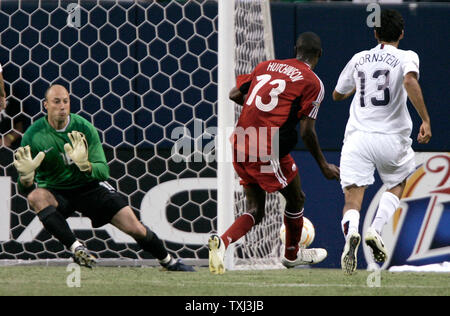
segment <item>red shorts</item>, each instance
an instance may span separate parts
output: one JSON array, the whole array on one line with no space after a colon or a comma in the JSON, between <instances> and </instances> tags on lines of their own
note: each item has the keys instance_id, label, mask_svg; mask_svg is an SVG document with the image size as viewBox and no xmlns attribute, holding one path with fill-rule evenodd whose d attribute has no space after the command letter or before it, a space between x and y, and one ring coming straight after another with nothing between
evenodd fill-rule
<instances>
[{"instance_id":1,"label":"red shorts","mask_svg":"<svg viewBox=\"0 0 450 316\"><path fill-rule=\"evenodd\" d=\"M233 162L234 168L240 178L241 178L240 185L247 186L251 184L257 184L264 190L269 193L275 192L287 186L294 178L297 174L298 170L294 160L290 154L288 154L279 160L266 162Z\"/></svg>"}]
</instances>

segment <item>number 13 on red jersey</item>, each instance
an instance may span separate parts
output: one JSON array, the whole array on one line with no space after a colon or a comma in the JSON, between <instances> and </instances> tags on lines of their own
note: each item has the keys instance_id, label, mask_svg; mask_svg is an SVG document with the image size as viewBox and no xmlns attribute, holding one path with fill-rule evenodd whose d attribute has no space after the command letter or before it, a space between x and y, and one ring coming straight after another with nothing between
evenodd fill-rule
<instances>
[{"instance_id":1,"label":"number 13 on red jersey","mask_svg":"<svg viewBox=\"0 0 450 316\"><path fill-rule=\"evenodd\" d=\"M286 81L281 79L271 80L272 76L268 74L262 74L264 75L257 76L256 79L258 83L256 84L247 100L246 104L251 105L255 99L255 104L258 109L265 112L269 112L273 110L278 104L278 96L283 93L286 87ZM269 93L270 98L270 102L266 104L262 101L262 97L258 93L261 89L261 88L267 84L273 86Z\"/></svg>"}]
</instances>

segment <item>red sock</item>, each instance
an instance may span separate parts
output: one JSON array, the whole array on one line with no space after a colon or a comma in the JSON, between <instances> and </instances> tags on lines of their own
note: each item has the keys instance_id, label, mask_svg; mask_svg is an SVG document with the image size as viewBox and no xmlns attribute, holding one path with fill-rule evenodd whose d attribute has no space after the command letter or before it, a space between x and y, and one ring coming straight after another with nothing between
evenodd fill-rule
<instances>
[{"instance_id":1,"label":"red sock","mask_svg":"<svg viewBox=\"0 0 450 316\"><path fill-rule=\"evenodd\" d=\"M285 211L284 216L284 224L286 228L286 238L285 253L285 257L289 260L297 260L297 255L299 248L299 244L301 237L301 233L303 225L303 209L299 212L295 213Z\"/></svg>"},{"instance_id":2,"label":"red sock","mask_svg":"<svg viewBox=\"0 0 450 316\"><path fill-rule=\"evenodd\" d=\"M241 215L221 237L224 242L226 248L232 243L236 241L246 234L254 225L255 222L253 216L248 213L243 213L245 214Z\"/></svg>"}]
</instances>

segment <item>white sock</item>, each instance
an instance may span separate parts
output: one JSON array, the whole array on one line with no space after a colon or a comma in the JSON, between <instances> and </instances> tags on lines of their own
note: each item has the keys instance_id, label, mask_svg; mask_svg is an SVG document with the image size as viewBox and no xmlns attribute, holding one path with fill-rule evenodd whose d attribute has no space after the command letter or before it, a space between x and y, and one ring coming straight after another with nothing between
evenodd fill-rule
<instances>
[{"instance_id":1,"label":"white sock","mask_svg":"<svg viewBox=\"0 0 450 316\"><path fill-rule=\"evenodd\" d=\"M76 248L80 246L82 246L82 245L77 239L72 245L70 248L71 252L74 253Z\"/></svg>"},{"instance_id":2,"label":"white sock","mask_svg":"<svg viewBox=\"0 0 450 316\"><path fill-rule=\"evenodd\" d=\"M342 232L343 232L345 237L346 237L354 233L358 233L359 229L360 212L359 211L354 209L349 209L351 210L346 211L341 222Z\"/></svg>"},{"instance_id":3,"label":"white sock","mask_svg":"<svg viewBox=\"0 0 450 316\"><path fill-rule=\"evenodd\" d=\"M166 265L171 265L175 263L175 259L169 254L168 253L167 257L161 260L159 260L160 263Z\"/></svg>"},{"instance_id":4,"label":"white sock","mask_svg":"<svg viewBox=\"0 0 450 316\"><path fill-rule=\"evenodd\" d=\"M399 198L395 195L391 193L386 191L382 195L380 200L378 209L374 220L371 226L373 228L380 234L383 228L388 221L393 215L397 209L400 203Z\"/></svg>"}]
</instances>

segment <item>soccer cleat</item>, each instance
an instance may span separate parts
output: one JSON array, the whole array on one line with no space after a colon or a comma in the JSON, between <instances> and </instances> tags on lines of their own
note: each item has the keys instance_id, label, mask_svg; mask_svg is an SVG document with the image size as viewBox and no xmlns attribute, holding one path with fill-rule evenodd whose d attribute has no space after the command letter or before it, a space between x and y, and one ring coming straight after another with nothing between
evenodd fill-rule
<instances>
[{"instance_id":1,"label":"soccer cleat","mask_svg":"<svg viewBox=\"0 0 450 316\"><path fill-rule=\"evenodd\" d=\"M372 250L374 258L376 262L382 263L386 261L388 257L386 248L385 247L381 237L374 228L370 227L367 231L365 235L365 242Z\"/></svg>"},{"instance_id":2,"label":"soccer cleat","mask_svg":"<svg viewBox=\"0 0 450 316\"><path fill-rule=\"evenodd\" d=\"M211 273L216 274L224 274L225 272L224 258L225 254L225 246L220 236L216 235L211 235L208 242L209 252L209 269Z\"/></svg>"},{"instance_id":3,"label":"soccer cleat","mask_svg":"<svg viewBox=\"0 0 450 316\"><path fill-rule=\"evenodd\" d=\"M81 266L84 266L92 269L96 264L97 262L96 258L83 246L78 246L75 250L73 254L73 258L74 262Z\"/></svg>"},{"instance_id":4,"label":"soccer cleat","mask_svg":"<svg viewBox=\"0 0 450 316\"><path fill-rule=\"evenodd\" d=\"M354 233L346 237L346 242L343 253L341 259L341 267L345 274L349 275L353 274L356 270L357 266L357 255L358 249L361 239L360 233Z\"/></svg>"},{"instance_id":5,"label":"soccer cleat","mask_svg":"<svg viewBox=\"0 0 450 316\"><path fill-rule=\"evenodd\" d=\"M292 268L299 265L307 265L316 264L322 262L327 256L327 250L320 248L316 248L308 249L300 248L297 254L297 259L292 261L284 257L281 259L281 263L287 268Z\"/></svg>"},{"instance_id":6,"label":"soccer cleat","mask_svg":"<svg viewBox=\"0 0 450 316\"><path fill-rule=\"evenodd\" d=\"M170 265L168 264L166 265L162 264L163 267L169 271L189 272L196 272L196 270L191 266L184 264L184 262L180 259L179 259L175 261L176 262Z\"/></svg>"}]
</instances>

